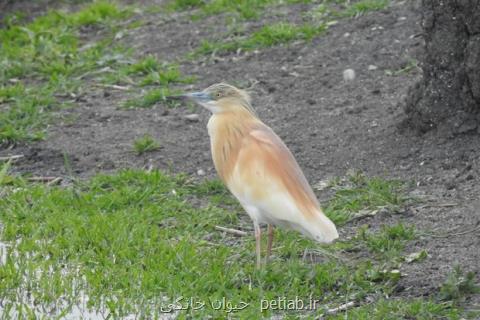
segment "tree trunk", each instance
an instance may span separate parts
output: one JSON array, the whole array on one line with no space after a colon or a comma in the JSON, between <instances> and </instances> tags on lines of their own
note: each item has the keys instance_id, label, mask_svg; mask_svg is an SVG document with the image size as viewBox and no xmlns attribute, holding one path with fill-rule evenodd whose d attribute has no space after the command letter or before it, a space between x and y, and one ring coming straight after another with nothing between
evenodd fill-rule
<instances>
[{"instance_id":1,"label":"tree trunk","mask_svg":"<svg viewBox=\"0 0 480 320\"><path fill-rule=\"evenodd\" d=\"M422 19L426 48L425 58L423 64L423 79L409 90L405 108L408 123L416 129L425 132L436 127L440 130L447 130L454 133L463 133L480 129L480 0L422 0L422 7L423 15Z\"/></svg>"}]
</instances>

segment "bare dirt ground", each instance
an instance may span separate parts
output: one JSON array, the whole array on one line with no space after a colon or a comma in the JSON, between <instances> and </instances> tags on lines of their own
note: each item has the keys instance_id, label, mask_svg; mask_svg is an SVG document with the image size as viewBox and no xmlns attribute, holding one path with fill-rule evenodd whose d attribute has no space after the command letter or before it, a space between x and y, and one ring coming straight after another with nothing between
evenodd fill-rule
<instances>
[{"instance_id":1,"label":"bare dirt ground","mask_svg":"<svg viewBox=\"0 0 480 320\"><path fill-rule=\"evenodd\" d=\"M412 195L428 199L400 214L378 215L344 227L340 232L344 237L354 233L358 225L366 223L374 227L400 220L415 225L418 230L427 231L438 236L423 235L410 246L408 253L425 249L430 256L422 263L402 265L402 296L428 295L441 284L455 265L480 274L480 159L480 142L478 133L468 133L458 136L448 136L437 130L420 136L401 125L404 115L401 105L408 88L421 77L421 71L415 68L409 72L394 72L407 66L411 59L421 60L423 43L421 36L420 15L417 1L392 2L388 9L349 19L342 19L325 34L309 42L300 42L247 53L234 53L214 58L203 58L194 62L181 60L181 69L184 74L197 76L194 86L184 86L183 90L200 89L217 82L224 81L251 89L254 106L263 120L276 131L291 149L312 184L330 177L346 175L347 170L358 169L369 175L377 175L414 182L416 187L411 190ZM62 112L62 117L49 128L47 140L2 150L1 154L24 154L25 158L16 163L16 170L37 175L69 175L64 158L68 158L74 175L84 177L125 168L153 167L196 175L199 169L205 171L207 179L215 175L209 152L209 142L205 126L209 116L208 111L183 107L172 109L160 104L151 109L126 110L119 108L131 93L91 86L84 88L85 93L73 108ZM165 15L143 13L136 16L146 22L142 27L130 31L123 40L141 55L154 54L161 60L172 61L190 51L204 38L215 39L228 30L219 16L193 22L185 14ZM132 150L133 141L147 133L163 145L158 151L138 156ZM267 18L273 21L281 19L301 19L302 5L272 9ZM347 67L356 70L356 80L345 82L342 73ZM199 114L198 121L186 120L184 116L193 112ZM246 28L256 29L258 22L250 22ZM478 305L480 298L476 295L469 303ZM141 6L151 4L145 0Z\"/></svg>"}]
</instances>

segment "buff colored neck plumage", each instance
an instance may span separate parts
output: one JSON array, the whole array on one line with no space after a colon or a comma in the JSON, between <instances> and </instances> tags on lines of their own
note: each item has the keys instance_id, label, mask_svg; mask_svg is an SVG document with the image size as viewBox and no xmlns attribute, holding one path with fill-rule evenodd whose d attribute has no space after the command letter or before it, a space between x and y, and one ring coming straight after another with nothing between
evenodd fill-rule
<instances>
[{"instance_id":1,"label":"buff colored neck plumage","mask_svg":"<svg viewBox=\"0 0 480 320\"><path fill-rule=\"evenodd\" d=\"M211 149L213 161L216 169L221 179L227 183L235 165L242 142L242 138L250 132L255 127L262 123L250 109L245 107L245 101L239 101L237 98L232 100L222 101L222 111L213 114L210 119L207 126L211 142Z\"/></svg>"}]
</instances>

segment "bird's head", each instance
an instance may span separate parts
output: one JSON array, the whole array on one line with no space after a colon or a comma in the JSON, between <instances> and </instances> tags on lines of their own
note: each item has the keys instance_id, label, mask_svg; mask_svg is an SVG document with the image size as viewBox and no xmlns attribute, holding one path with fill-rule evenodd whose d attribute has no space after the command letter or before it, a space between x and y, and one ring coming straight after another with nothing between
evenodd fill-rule
<instances>
[{"instance_id":1,"label":"bird's head","mask_svg":"<svg viewBox=\"0 0 480 320\"><path fill-rule=\"evenodd\" d=\"M256 115L250 104L250 97L247 92L225 83L217 83L201 91L188 93L180 96L179 97L191 100L207 109L213 113L231 112L237 110L245 110L249 112L253 115Z\"/></svg>"}]
</instances>

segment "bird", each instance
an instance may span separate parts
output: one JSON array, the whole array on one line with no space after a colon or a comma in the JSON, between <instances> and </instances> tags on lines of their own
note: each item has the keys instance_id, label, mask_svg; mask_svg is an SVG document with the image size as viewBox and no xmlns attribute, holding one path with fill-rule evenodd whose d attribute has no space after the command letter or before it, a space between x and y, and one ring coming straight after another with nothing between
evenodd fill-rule
<instances>
[{"instance_id":1,"label":"bird","mask_svg":"<svg viewBox=\"0 0 480 320\"><path fill-rule=\"evenodd\" d=\"M323 213L318 200L293 155L283 141L271 128L261 121L251 104L251 97L247 92L226 83L216 83L201 91L186 93L176 97L190 100L209 110L212 114L207 125L213 162L219 177L229 190L240 203L253 222L256 245L256 268L261 269L261 231L260 224L267 224L267 249L265 264L267 264L271 254L275 226L293 229L320 243L330 243L339 237L335 224Z\"/></svg>"}]
</instances>

